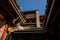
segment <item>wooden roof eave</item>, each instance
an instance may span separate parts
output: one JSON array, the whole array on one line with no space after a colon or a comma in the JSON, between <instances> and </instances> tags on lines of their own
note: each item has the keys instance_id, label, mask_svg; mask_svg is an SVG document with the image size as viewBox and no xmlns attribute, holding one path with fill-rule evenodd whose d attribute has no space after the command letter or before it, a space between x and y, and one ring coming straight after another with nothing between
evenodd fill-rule
<instances>
[{"instance_id":1,"label":"wooden roof eave","mask_svg":"<svg viewBox=\"0 0 60 40\"><path fill-rule=\"evenodd\" d=\"M2 9L0 10L3 14L4 16L8 18L9 14L11 18L11 15L7 12L9 12L7 8L1 0L0 3L1 4L3 5L0 5Z\"/></svg>"},{"instance_id":2,"label":"wooden roof eave","mask_svg":"<svg viewBox=\"0 0 60 40\"><path fill-rule=\"evenodd\" d=\"M15 10L22 22L24 23L24 19L20 12L17 10L19 10L17 6L16 5L13 0L9 0L9 2L10 2L12 6Z\"/></svg>"},{"instance_id":3,"label":"wooden roof eave","mask_svg":"<svg viewBox=\"0 0 60 40\"><path fill-rule=\"evenodd\" d=\"M44 23L45 29L47 25L51 14L55 1L56 0L53 0L50 10L48 14L48 15L45 25Z\"/></svg>"}]
</instances>

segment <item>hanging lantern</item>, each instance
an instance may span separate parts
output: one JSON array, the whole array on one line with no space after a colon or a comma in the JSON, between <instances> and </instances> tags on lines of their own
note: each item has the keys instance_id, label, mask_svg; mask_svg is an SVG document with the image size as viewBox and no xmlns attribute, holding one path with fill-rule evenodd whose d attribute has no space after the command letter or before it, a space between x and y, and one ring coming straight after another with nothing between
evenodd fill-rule
<instances>
[{"instance_id":1,"label":"hanging lantern","mask_svg":"<svg viewBox=\"0 0 60 40\"><path fill-rule=\"evenodd\" d=\"M45 19L43 18L45 17L41 16L41 20Z\"/></svg>"},{"instance_id":2,"label":"hanging lantern","mask_svg":"<svg viewBox=\"0 0 60 40\"><path fill-rule=\"evenodd\" d=\"M30 19L30 23L32 23L32 19Z\"/></svg>"},{"instance_id":3,"label":"hanging lantern","mask_svg":"<svg viewBox=\"0 0 60 40\"><path fill-rule=\"evenodd\" d=\"M22 14L23 15L24 15L23 11Z\"/></svg>"},{"instance_id":4,"label":"hanging lantern","mask_svg":"<svg viewBox=\"0 0 60 40\"><path fill-rule=\"evenodd\" d=\"M4 20L4 17L1 13L0 16L0 20Z\"/></svg>"}]
</instances>

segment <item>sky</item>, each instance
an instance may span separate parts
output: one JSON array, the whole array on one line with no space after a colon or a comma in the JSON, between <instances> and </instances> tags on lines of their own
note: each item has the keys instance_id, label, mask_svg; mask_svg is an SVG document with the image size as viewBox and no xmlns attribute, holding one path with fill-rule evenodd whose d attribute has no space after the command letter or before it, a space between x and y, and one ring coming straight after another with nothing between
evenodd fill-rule
<instances>
[{"instance_id":1,"label":"sky","mask_svg":"<svg viewBox=\"0 0 60 40\"><path fill-rule=\"evenodd\" d=\"M39 9L39 15L44 15L45 14L46 4L46 0L17 0L18 3L21 8L21 12L22 11L34 10Z\"/></svg>"}]
</instances>

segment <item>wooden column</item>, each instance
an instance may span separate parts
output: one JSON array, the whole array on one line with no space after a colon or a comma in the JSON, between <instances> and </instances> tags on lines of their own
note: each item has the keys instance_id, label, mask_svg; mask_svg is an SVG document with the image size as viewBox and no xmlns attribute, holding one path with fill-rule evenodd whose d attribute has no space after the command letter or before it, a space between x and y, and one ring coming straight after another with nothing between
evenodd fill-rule
<instances>
[{"instance_id":1,"label":"wooden column","mask_svg":"<svg viewBox=\"0 0 60 40\"><path fill-rule=\"evenodd\" d=\"M37 28L40 28L40 24L39 13L38 15L39 11L36 11L36 22Z\"/></svg>"}]
</instances>

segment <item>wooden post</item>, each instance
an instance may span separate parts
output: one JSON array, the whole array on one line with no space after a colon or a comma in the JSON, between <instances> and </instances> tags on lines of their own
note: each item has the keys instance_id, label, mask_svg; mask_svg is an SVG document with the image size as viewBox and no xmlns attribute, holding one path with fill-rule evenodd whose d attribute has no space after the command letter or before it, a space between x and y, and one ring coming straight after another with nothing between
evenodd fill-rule
<instances>
[{"instance_id":1,"label":"wooden post","mask_svg":"<svg viewBox=\"0 0 60 40\"><path fill-rule=\"evenodd\" d=\"M40 28L40 23L39 14L38 13L40 12L36 11L36 20L37 28Z\"/></svg>"}]
</instances>

